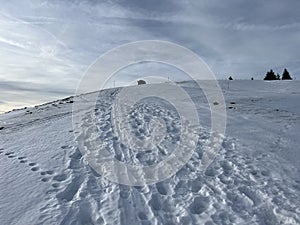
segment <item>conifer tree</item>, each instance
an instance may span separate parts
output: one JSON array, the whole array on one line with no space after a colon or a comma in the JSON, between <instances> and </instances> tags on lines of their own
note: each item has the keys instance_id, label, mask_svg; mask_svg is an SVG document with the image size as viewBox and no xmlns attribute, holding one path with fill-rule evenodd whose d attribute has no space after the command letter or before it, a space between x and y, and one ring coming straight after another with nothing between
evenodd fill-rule
<instances>
[{"instance_id":1,"label":"conifer tree","mask_svg":"<svg viewBox=\"0 0 300 225\"><path fill-rule=\"evenodd\" d=\"M292 80L292 79L288 71L286 70L288 69L284 69L282 76L282 80Z\"/></svg>"},{"instance_id":2,"label":"conifer tree","mask_svg":"<svg viewBox=\"0 0 300 225\"><path fill-rule=\"evenodd\" d=\"M265 80L277 80L277 78L273 70L271 69L272 70L268 71L264 79Z\"/></svg>"}]
</instances>

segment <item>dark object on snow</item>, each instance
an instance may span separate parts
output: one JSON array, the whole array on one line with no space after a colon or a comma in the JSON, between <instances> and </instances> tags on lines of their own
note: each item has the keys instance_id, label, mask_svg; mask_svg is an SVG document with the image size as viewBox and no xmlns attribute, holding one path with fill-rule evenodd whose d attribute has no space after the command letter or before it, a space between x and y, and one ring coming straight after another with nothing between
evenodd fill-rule
<instances>
[{"instance_id":1,"label":"dark object on snow","mask_svg":"<svg viewBox=\"0 0 300 225\"><path fill-rule=\"evenodd\" d=\"M0 130L3 130L4 128L5 127L0 127Z\"/></svg>"},{"instance_id":2,"label":"dark object on snow","mask_svg":"<svg viewBox=\"0 0 300 225\"><path fill-rule=\"evenodd\" d=\"M277 77L272 69L269 71L268 71L264 79L265 80L277 80Z\"/></svg>"},{"instance_id":3,"label":"dark object on snow","mask_svg":"<svg viewBox=\"0 0 300 225\"><path fill-rule=\"evenodd\" d=\"M254 80L253 76L252 78L251 76L251 80Z\"/></svg>"},{"instance_id":4,"label":"dark object on snow","mask_svg":"<svg viewBox=\"0 0 300 225\"><path fill-rule=\"evenodd\" d=\"M230 75L228 79L230 80L234 80L233 79Z\"/></svg>"},{"instance_id":5,"label":"dark object on snow","mask_svg":"<svg viewBox=\"0 0 300 225\"><path fill-rule=\"evenodd\" d=\"M292 80L292 79L288 71L286 70L288 69L284 69L282 76L282 80Z\"/></svg>"},{"instance_id":6,"label":"dark object on snow","mask_svg":"<svg viewBox=\"0 0 300 225\"><path fill-rule=\"evenodd\" d=\"M139 86L140 85L146 84L146 81L142 80L138 80L137 82Z\"/></svg>"}]
</instances>

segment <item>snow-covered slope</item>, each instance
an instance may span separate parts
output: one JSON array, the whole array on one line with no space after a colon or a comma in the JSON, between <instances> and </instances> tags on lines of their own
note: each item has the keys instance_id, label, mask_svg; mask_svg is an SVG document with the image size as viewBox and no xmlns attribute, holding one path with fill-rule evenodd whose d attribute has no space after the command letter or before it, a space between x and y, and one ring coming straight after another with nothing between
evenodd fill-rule
<instances>
[{"instance_id":1,"label":"snow-covered slope","mask_svg":"<svg viewBox=\"0 0 300 225\"><path fill-rule=\"evenodd\" d=\"M193 98L198 108L200 121L203 126L199 131L199 141L195 152L186 166L170 178L156 184L139 187L133 187L114 183L99 175L84 161L75 139L80 133L75 134L72 125L72 105L74 101L80 102L83 110L87 110L89 99L94 95L99 95L96 107L96 112L100 136L104 143L113 143L112 124L110 117L112 101L120 89L112 89L70 98L31 108L11 112L0 116L0 163L0 224L102 224L109 225L161 224L165 225L178 224L293 224L300 224L300 155L299 151L300 117L300 82L231 81L228 87L227 81L220 81L227 105L227 132L221 148L213 163L204 172L198 168L209 136L210 112L204 95L195 90L194 83L188 82L179 83ZM155 113L165 119L171 140L177 136L176 113L156 105L144 104L132 114L132 126L144 122L139 115L146 114L148 120L154 119ZM150 159L139 154L132 158L124 156L123 148L116 144L107 146L117 159L132 163L139 162L148 163ZM147 125L145 129L135 134L140 137L148 134ZM166 156L170 149L166 146L161 149ZM177 101L184 103L179 95Z\"/></svg>"}]
</instances>

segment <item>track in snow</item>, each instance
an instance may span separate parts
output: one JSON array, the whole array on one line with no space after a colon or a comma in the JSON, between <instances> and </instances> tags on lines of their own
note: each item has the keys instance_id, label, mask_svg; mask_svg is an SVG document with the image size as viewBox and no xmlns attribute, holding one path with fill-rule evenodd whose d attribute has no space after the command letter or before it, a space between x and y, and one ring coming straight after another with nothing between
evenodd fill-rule
<instances>
[{"instance_id":1,"label":"track in snow","mask_svg":"<svg viewBox=\"0 0 300 225\"><path fill-rule=\"evenodd\" d=\"M300 186L299 182L273 173L268 164L271 154L267 152L260 155L253 156L247 147L238 145L234 139L225 139L219 154L213 163L204 171L199 171L199 165L201 161L204 148L210 135L202 128L199 133L199 142L196 150L188 164L170 178L157 184L140 187L133 187L115 184L98 174L86 163L76 144L61 145L61 150L64 154L62 167L57 170L40 164L38 160L34 160L29 156L1 148L0 153L0 158L23 165L29 171L39 177L41 183L48 183L48 189L44 196L39 212L38 224L103 224L107 225L112 224L165 224L207 224L299 224L300 204L299 194ZM160 117L166 122L169 135L162 146L157 147L157 152L147 152L133 154L114 137L114 125L111 119L112 102L119 90L107 90L99 93L96 111L88 111L83 118L82 125L87 125L91 120L91 113L96 113L98 129L98 138L104 141L103 144L117 159L127 163L147 165L163 159L172 151L172 144L176 143L178 132L177 114L168 108L164 110L163 104L154 105L148 104L139 104L129 117L129 125L135 132L131 133L142 140L147 139L151 132L148 122L155 117ZM87 134L92 133L88 126L82 130ZM85 145L93 144L86 140ZM82 134L76 134L79 138Z\"/></svg>"},{"instance_id":2,"label":"track in snow","mask_svg":"<svg viewBox=\"0 0 300 225\"><path fill-rule=\"evenodd\" d=\"M299 222L298 212L299 204L295 190L288 188L292 185L296 187L297 183L292 184L284 183L272 179L271 171L261 166L263 159L268 157L267 153L254 159L249 156L242 154L236 148L233 140L225 140L223 144L222 149L213 164L205 172L197 170L202 156L202 148L208 140L208 134L203 130L199 135L200 139L197 149L189 163L185 166L173 177L157 184L141 187L131 187L112 183L96 173L89 166L85 164L77 147L73 146L66 147L68 156L68 166L65 170L66 174L61 177L68 177L67 181L63 180L54 191L49 191L50 199L53 208L61 210L62 220L61 224L170 224L277 224L281 223L292 224ZM160 153L168 153L168 149L161 148L157 154L149 156L131 155L127 148L121 145L113 135L113 124L110 118L111 106L116 90L111 90L100 94L96 112L99 128L99 136L118 160L123 160L127 163L149 163L148 159L157 159ZM143 132L136 133L141 138L147 134L147 125L143 119L146 114L146 121L151 120L151 108L148 104L137 108L130 116L132 120L130 124L133 128L144 127ZM41 222L46 224L53 219L49 205L42 213ZM169 113L162 111L157 111L158 115L163 115L166 122L171 118ZM169 130L175 130L172 137L176 139L176 127L170 125ZM90 119L87 114L85 120Z\"/></svg>"}]
</instances>

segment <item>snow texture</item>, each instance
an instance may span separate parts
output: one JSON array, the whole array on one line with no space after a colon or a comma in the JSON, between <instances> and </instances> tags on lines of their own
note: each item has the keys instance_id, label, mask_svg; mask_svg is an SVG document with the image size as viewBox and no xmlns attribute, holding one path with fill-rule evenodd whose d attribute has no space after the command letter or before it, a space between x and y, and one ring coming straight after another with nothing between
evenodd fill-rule
<instances>
[{"instance_id":1,"label":"snow texture","mask_svg":"<svg viewBox=\"0 0 300 225\"><path fill-rule=\"evenodd\" d=\"M119 160L125 163L150 165L168 156L177 140L179 123L177 112L162 101L156 101L152 104L140 102L129 116L130 125L138 139L145 140L151 133L157 131L149 129L149 121L158 117L165 121L168 135L156 151L146 151L133 153L120 143L114 135L111 116L112 102L119 89L110 89L99 92L82 95L0 115L0 197L0 224L49 224L74 225L78 224L133 225L145 225L206 224L260 224L265 225L288 224L300 224L300 155L299 151L300 117L300 82L294 81L265 82L261 81L230 81L229 90L227 81L220 81L227 106L227 132L221 148L213 163L204 171L199 170L204 148L209 137L210 111L204 95L196 90L193 82L183 82L179 84L190 94L197 105L202 128L198 131L199 139L196 150L187 164L171 178L155 184L139 187L133 187L114 183L94 171L85 161L74 139L81 134L74 134L72 126L72 104L75 100L80 102L85 111L91 95L99 95L95 109L96 121L99 131L99 137L105 147ZM184 104L184 100L178 96L177 100Z\"/></svg>"}]
</instances>

